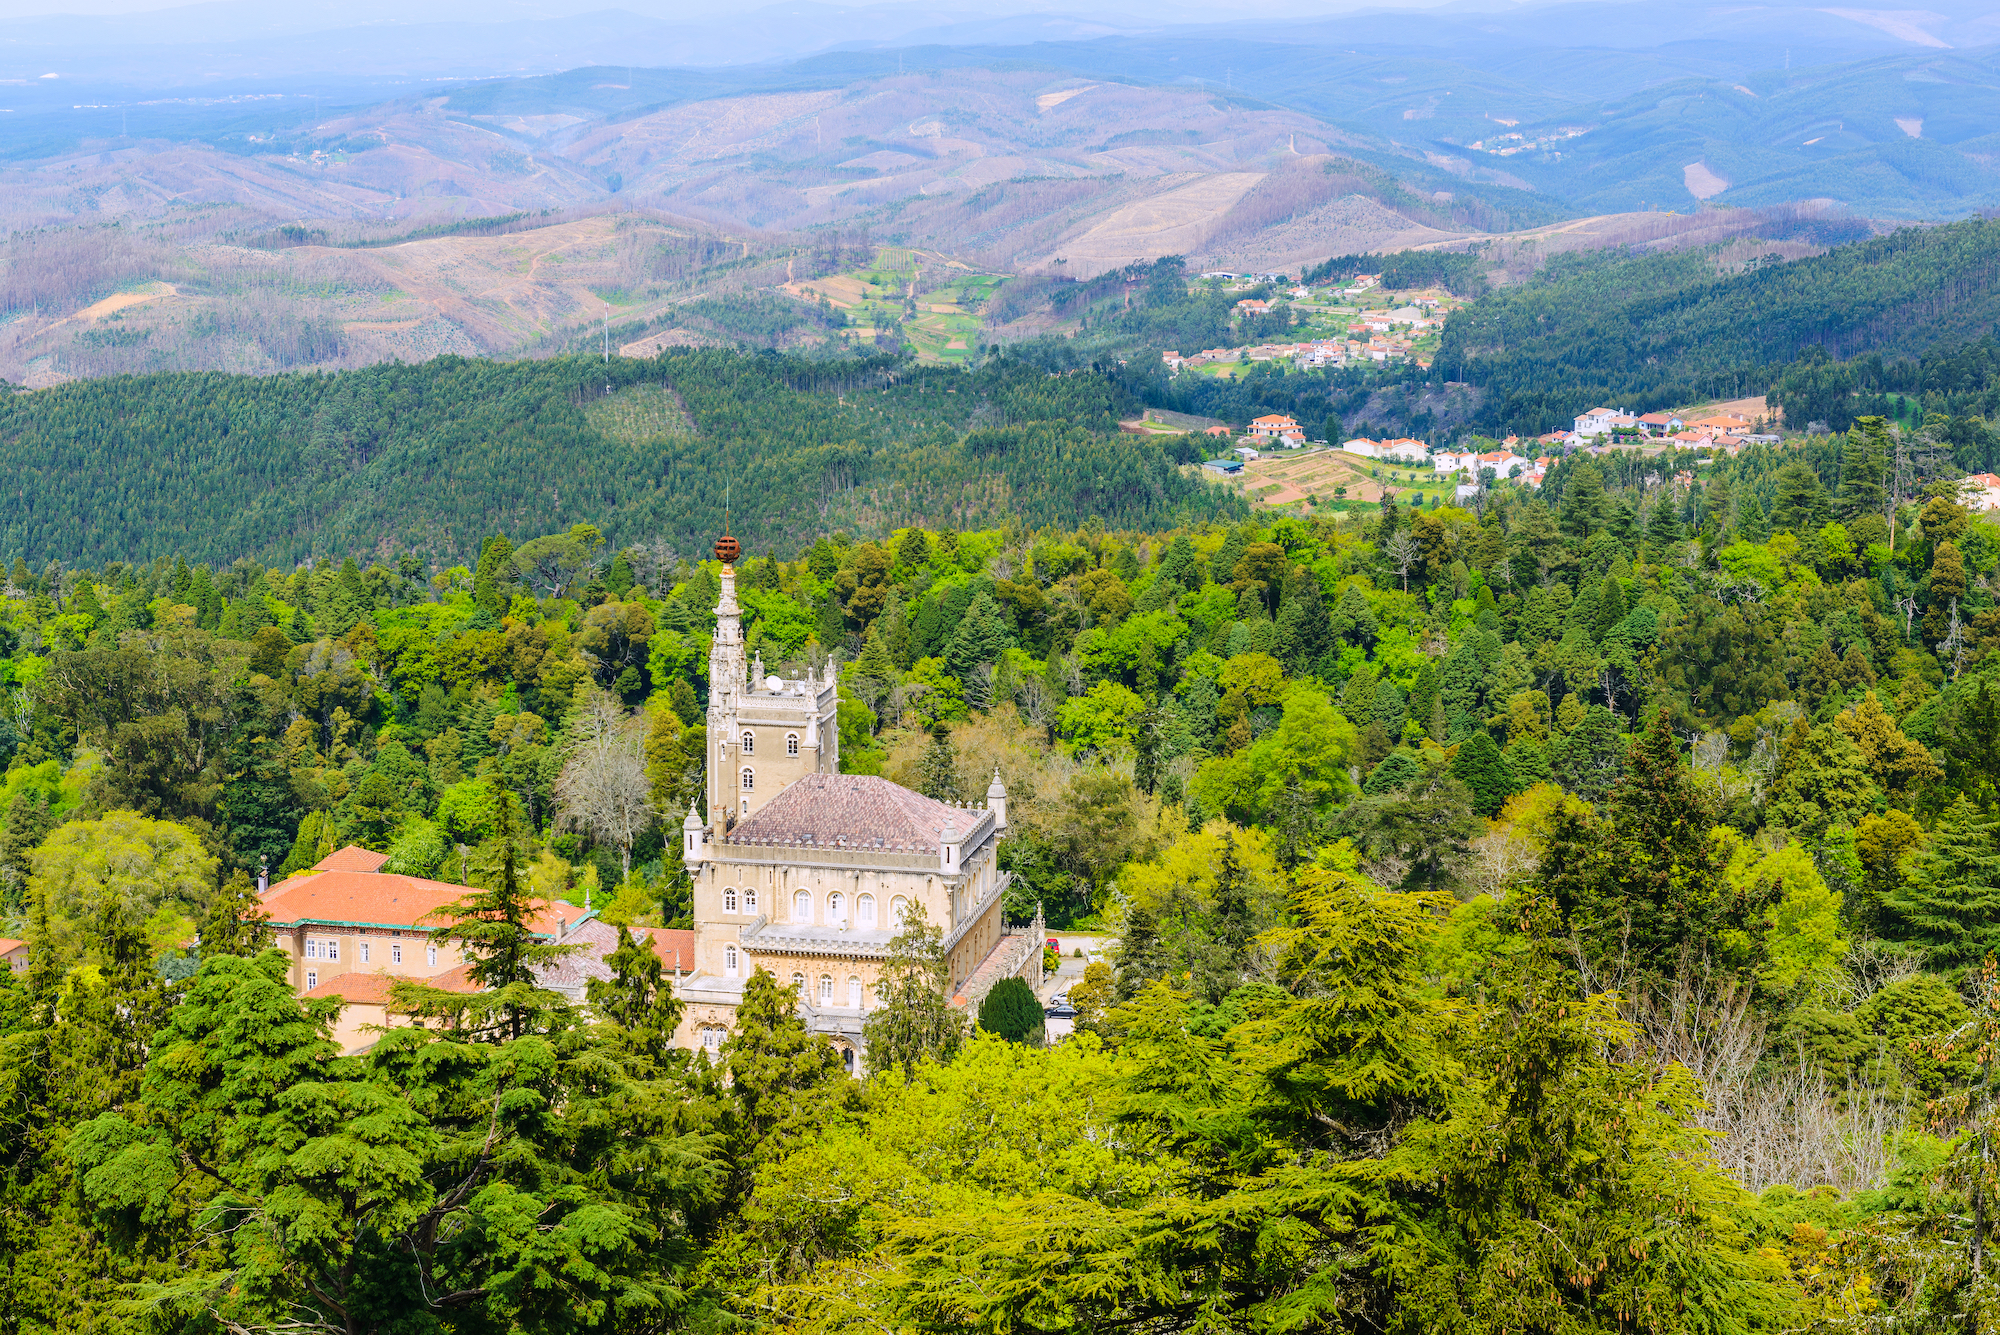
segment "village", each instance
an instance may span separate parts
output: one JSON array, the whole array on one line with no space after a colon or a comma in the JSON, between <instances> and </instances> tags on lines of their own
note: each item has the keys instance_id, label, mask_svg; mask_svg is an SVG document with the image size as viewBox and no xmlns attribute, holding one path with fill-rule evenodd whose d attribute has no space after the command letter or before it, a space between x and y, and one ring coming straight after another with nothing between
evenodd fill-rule
<instances>
[{"instance_id":1,"label":"village","mask_svg":"<svg viewBox=\"0 0 2000 1335\"><path fill-rule=\"evenodd\" d=\"M1409 361L1428 369L1448 316L1465 303L1439 288L1395 294L1382 289L1380 275L1362 275L1318 288L1295 283L1280 296L1247 296L1235 302L1234 315L1241 320L1267 317L1284 310L1310 338L1288 342L1265 342L1240 347L1207 349L1183 355L1178 349L1162 353L1162 362L1170 372L1192 371L1233 378L1244 365L1279 362L1300 370L1329 369ZM1284 275L1209 272L1199 275L1204 282L1261 288L1293 281Z\"/></svg>"},{"instance_id":2,"label":"village","mask_svg":"<svg viewBox=\"0 0 2000 1335\"><path fill-rule=\"evenodd\" d=\"M1739 400L1700 409L1634 415L1608 407L1594 408L1574 419L1572 429L1529 438L1510 436L1498 442L1470 436L1458 447L1435 448L1421 439L1353 437L1338 443L1308 440L1304 425L1284 414L1265 414L1239 431L1226 424L1201 424L1182 415L1152 412L1127 428L1157 431L1194 427L1215 441L1218 455L1199 465L1213 479L1243 490L1255 505L1338 510L1381 503L1385 497L1411 505L1464 503L1501 483L1537 490L1554 464L1572 453L1600 456L1622 451L1656 455L1672 451L1703 451L1708 459L1738 453L1749 444L1777 442L1779 436L1767 427L1761 400ZM1993 505L2000 506L2000 480L1994 481Z\"/></svg>"}]
</instances>

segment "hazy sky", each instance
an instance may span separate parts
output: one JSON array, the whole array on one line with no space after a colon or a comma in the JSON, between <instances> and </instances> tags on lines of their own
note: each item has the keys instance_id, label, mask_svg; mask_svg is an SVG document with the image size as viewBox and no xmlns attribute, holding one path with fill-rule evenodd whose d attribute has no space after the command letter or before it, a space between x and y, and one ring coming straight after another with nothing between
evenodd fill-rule
<instances>
[{"instance_id":1,"label":"hazy sky","mask_svg":"<svg viewBox=\"0 0 2000 1335\"><path fill-rule=\"evenodd\" d=\"M616 8L666 19L685 18L708 24L717 18L716 6L706 0L397 0L291 0L283 6L290 28L306 15L319 15L329 29L360 23L442 20L481 21L553 17ZM935 7L945 12L975 10L989 16L1013 13L1049 12L1073 15L1107 14L1118 15L1144 14L1155 19L1210 22L1232 18L1272 18L1345 13L1360 9L1429 7L1447 0L1207 0L1164 0L1002 0L974 5L948 1ZM228 7L229 0L189 7L186 0L0 0L0 21L52 15L110 15L187 8L210 10ZM850 8L899 0L810 0L817 5ZM1461 0L1456 7L1510 8L1520 0ZM772 0L749 0L746 9L764 8ZM1679 4L1683 0L1650 0L1655 4Z\"/></svg>"}]
</instances>

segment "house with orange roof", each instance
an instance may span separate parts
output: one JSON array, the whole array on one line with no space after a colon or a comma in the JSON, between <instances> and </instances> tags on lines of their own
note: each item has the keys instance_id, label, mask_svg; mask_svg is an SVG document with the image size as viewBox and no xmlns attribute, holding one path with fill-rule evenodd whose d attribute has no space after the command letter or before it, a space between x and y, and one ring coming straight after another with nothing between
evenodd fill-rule
<instances>
[{"instance_id":1,"label":"house with orange roof","mask_svg":"<svg viewBox=\"0 0 2000 1335\"><path fill-rule=\"evenodd\" d=\"M1962 489L1966 505L1976 511L1991 511L2000 510L2000 476L1990 473L1980 473L1969 476L1963 480Z\"/></svg>"},{"instance_id":2,"label":"house with orange roof","mask_svg":"<svg viewBox=\"0 0 2000 1335\"><path fill-rule=\"evenodd\" d=\"M431 941L430 932L450 922L445 910L474 891L470 887L382 871L388 855L350 845L259 894L273 943L292 957L291 982L301 997L349 973L379 974L392 979L430 980L465 962L456 943ZM564 904L536 904L530 926L542 939L561 940L590 913Z\"/></svg>"},{"instance_id":3,"label":"house with orange roof","mask_svg":"<svg viewBox=\"0 0 2000 1335\"><path fill-rule=\"evenodd\" d=\"M1412 438L1395 438L1381 441L1382 457L1409 463L1422 463L1429 458L1429 448L1425 442Z\"/></svg>"},{"instance_id":4,"label":"house with orange roof","mask_svg":"<svg viewBox=\"0 0 2000 1335\"><path fill-rule=\"evenodd\" d=\"M1288 433L1302 434L1300 424L1288 415L1268 414L1252 420L1248 434L1255 438L1275 440Z\"/></svg>"},{"instance_id":5,"label":"house with orange roof","mask_svg":"<svg viewBox=\"0 0 2000 1335\"><path fill-rule=\"evenodd\" d=\"M1581 436L1605 434L1610 431L1612 420L1624 415L1622 410L1599 406L1593 408L1574 418L1574 431Z\"/></svg>"},{"instance_id":6,"label":"house with orange roof","mask_svg":"<svg viewBox=\"0 0 2000 1335\"><path fill-rule=\"evenodd\" d=\"M1382 457L1382 445L1375 440L1368 438L1355 438L1344 442L1340 448L1344 452L1364 458L1377 459Z\"/></svg>"},{"instance_id":7,"label":"house with orange roof","mask_svg":"<svg viewBox=\"0 0 2000 1335\"><path fill-rule=\"evenodd\" d=\"M27 942L15 939L0 938L0 960L10 972L19 973L27 969L30 959L30 947Z\"/></svg>"}]
</instances>

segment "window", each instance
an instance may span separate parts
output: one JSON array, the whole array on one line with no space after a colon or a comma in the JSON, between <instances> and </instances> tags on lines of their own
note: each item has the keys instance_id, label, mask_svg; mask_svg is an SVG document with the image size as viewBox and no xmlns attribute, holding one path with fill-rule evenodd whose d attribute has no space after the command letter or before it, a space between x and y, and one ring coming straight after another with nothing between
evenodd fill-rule
<instances>
[{"instance_id":1,"label":"window","mask_svg":"<svg viewBox=\"0 0 2000 1335\"><path fill-rule=\"evenodd\" d=\"M743 791L748 792L754 790L754 770L748 766L741 770L741 787Z\"/></svg>"},{"instance_id":2,"label":"window","mask_svg":"<svg viewBox=\"0 0 2000 1335\"><path fill-rule=\"evenodd\" d=\"M799 737L797 733L788 733L786 737L786 751L788 756L797 756L799 752Z\"/></svg>"},{"instance_id":3,"label":"window","mask_svg":"<svg viewBox=\"0 0 2000 1335\"><path fill-rule=\"evenodd\" d=\"M741 733L741 751L743 755L750 755L754 753L754 734L748 731Z\"/></svg>"},{"instance_id":4,"label":"window","mask_svg":"<svg viewBox=\"0 0 2000 1335\"><path fill-rule=\"evenodd\" d=\"M853 1075L855 1067L855 1054L852 1048L842 1048L842 1054L844 1067L847 1074Z\"/></svg>"},{"instance_id":5,"label":"window","mask_svg":"<svg viewBox=\"0 0 2000 1335\"><path fill-rule=\"evenodd\" d=\"M430 945L426 947L427 957L427 965L434 967L438 964L438 948L434 945Z\"/></svg>"},{"instance_id":6,"label":"window","mask_svg":"<svg viewBox=\"0 0 2000 1335\"><path fill-rule=\"evenodd\" d=\"M362 963L369 963L371 959L371 947L370 943L366 941L361 941L358 946L359 952L359 961Z\"/></svg>"},{"instance_id":7,"label":"window","mask_svg":"<svg viewBox=\"0 0 2000 1335\"><path fill-rule=\"evenodd\" d=\"M403 962L402 955L402 945L399 943L393 943L391 949L392 953L391 960L392 964L400 966Z\"/></svg>"},{"instance_id":8,"label":"window","mask_svg":"<svg viewBox=\"0 0 2000 1335\"><path fill-rule=\"evenodd\" d=\"M847 987L848 997L848 1007L855 1009L861 1009L863 1002L863 985L858 976L850 976Z\"/></svg>"},{"instance_id":9,"label":"window","mask_svg":"<svg viewBox=\"0 0 2000 1335\"><path fill-rule=\"evenodd\" d=\"M757 908L757 893L755 888L745 886L742 892L743 912L748 913L754 913Z\"/></svg>"},{"instance_id":10,"label":"window","mask_svg":"<svg viewBox=\"0 0 2000 1335\"><path fill-rule=\"evenodd\" d=\"M310 969L306 974L306 989L309 991L315 989L318 984L318 972Z\"/></svg>"},{"instance_id":11,"label":"window","mask_svg":"<svg viewBox=\"0 0 2000 1335\"><path fill-rule=\"evenodd\" d=\"M830 894L828 898L828 924L835 926L844 926L846 919L846 908L844 895L837 891Z\"/></svg>"},{"instance_id":12,"label":"window","mask_svg":"<svg viewBox=\"0 0 2000 1335\"><path fill-rule=\"evenodd\" d=\"M325 944L325 958L331 961L337 961L339 957L339 942L336 938L328 940Z\"/></svg>"},{"instance_id":13,"label":"window","mask_svg":"<svg viewBox=\"0 0 2000 1335\"><path fill-rule=\"evenodd\" d=\"M725 945L724 957L725 967L725 976L732 978L738 976L738 952L735 944Z\"/></svg>"},{"instance_id":14,"label":"window","mask_svg":"<svg viewBox=\"0 0 2000 1335\"><path fill-rule=\"evenodd\" d=\"M319 952L319 942L315 939L307 938L304 945L304 958L316 960L320 957Z\"/></svg>"},{"instance_id":15,"label":"window","mask_svg":"<svg viewBox=\"0 0 2000 1335\"><path fill-rule=\"evenodd\" d=\"M906 897L899 895L892 898L891 909L891 921L894 926L901 928L908 906L908 901Z\"/></svg>"},{"instance_id":16,"label":"window","mask_svg":"<svg viewBox=\"0 0 2000 1335\"><path fill-rule=\"evenodd\" d=\"M803 924L812 922L812 898L809 891L801 889L795 892L792 918L794 922Z\"/></svg>"},{"instance_id":17,"label":"window","mask_svg":"<svg viewBox=\"0 0 2000 1335\"><path fill-rule=\"evenodd\" d=\"M718 1050L723 1037L724 1032L720 1027L712 1026L704 1026L702 1030L702 1046L708 1051L713 1052Z\"/></svg>"},{"instance_id":18,"label":"window","mask_svg":"<svg viewBox=\"0 0 2000 1335\"><path fill-rule=\"evenodd\" d=\"M722 893L723 912L732 914L738 912L738 898L736 889L732 887L726 887Z\"/></svg>"},{"instance_id":19,"label":"window","mask_svg":"<svg viewBox=\"0 0 2000 1335\"><path fill-rule=\"evenodd\" d=\"M873 930L877 927L876 902L873 895L864 893L857 898L858 926L864 930Z\"/></svg>"},{"instance_id":20,"label":"window","mask_svg":"<svg viewBox=\"0 0 2000 1335\"><path fill-rule=\"evenodd\" d=\"M833 980L831 976L823 974L818 981L818 1000L821 1005L831 1005L833 1000L834 992Z\"/></svg>"},{"instance_id":21,"label":"window","mask_svg":"<svg viewBox=\"0 0 2000 1335\"><path fill-rule=\"evenodd\" d=\"M794 991L802 994L806 979L803 973L795 971L791 976L791 986Z\"/></svg>"}]
</instances>

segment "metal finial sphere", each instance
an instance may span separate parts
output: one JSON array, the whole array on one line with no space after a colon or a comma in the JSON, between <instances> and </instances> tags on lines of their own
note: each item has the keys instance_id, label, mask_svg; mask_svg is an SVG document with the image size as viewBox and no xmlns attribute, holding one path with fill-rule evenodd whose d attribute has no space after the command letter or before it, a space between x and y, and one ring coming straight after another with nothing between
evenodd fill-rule
<instances>
[{"instance_id":1,"label":"metal finial sphere","mask_svg":"<svg viewBox=\"0 0 2000 1335\"><path fill-rule=\"evenodd\" d=\"M732 536L725 534L717 540L714 549L717 559L726 564L733 563L740 554L741 550L740 542Z\"/></svg>"}]
</instances>

